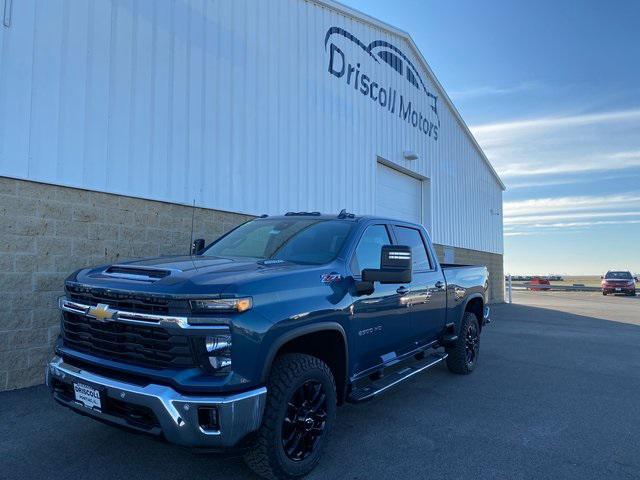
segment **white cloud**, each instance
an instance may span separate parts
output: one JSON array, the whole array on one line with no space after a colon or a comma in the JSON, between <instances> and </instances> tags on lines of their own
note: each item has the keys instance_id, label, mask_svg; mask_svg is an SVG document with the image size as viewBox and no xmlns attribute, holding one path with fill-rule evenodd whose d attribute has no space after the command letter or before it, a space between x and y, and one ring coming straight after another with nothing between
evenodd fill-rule
<instances>
[{"instance_id":1,"label":"white cloud","mask_svg":"<svg viewBox=\"0 0 640 480\"><path fill-rule=\"evenodd\" d=\"M564 228L587 227L605 225L612 225L635 224L640 224L640 218L635 220L610 220L587 222L563 222L543 224L534 224L530 226L533 228L549 228L560 229Z\"/></svg>"},{"instance_id":2,"label":"white cloud","mask_svg":"<svg viewBox=\"0 0 640 480\"><path fill-rule=\"evenodd\" d=\"M552 180L558 176L574 174L589 174L600 172L622 171L632 169L640 170L640 108L628 110L576 115L552 116L479 125L471 128L477 139L499 174L505 179L508 189L510 179L533 177L540 177L537 181Z\"/></svg>"},{"instance_id":3,"label":"white cloud","mask_svg":"<svg viewBox=\"0 0 640 480\"><path fill-rule=\"evenodd\" d=\"M484 86L458 90L453 90L449 92L450 96L458 99L473 98L477 97L505 95L529 91L539 88L539 84L535 82L527 82L516 85L506 87L490 86Z\"/></svg>"},{"instance_id":4,"label":"white cloud","mask_svg":"<svg viewBox=\"0 0 640 480\"><path fill-rule=\"evenodd\" d=\"M613 154L609 155L609 158L614 159L640 159L640 150L635 150L633 151L628 151L620 152Z\"/></svg>"},{"instance_id":5,"label":"white cloud","mask_svg":"<svg viewBox=\"0 0 640 480\"><path fill-rule=\"evenodd\" d=\"M506 164L500 168L500 175L505 178L511 178L560 174L597 172L619 170L631 168L640 167L640 152L634 151L620 152L612 154L606 154L563 163L550 162L549 164L531 162L528 166L521 163Z\"/></svg>"},{"instance_id":6,"label":"white cloud","mask_svg":"<svg viewBox=\"0 0 640 480\"><path fill-rule=\"evenodd\" d=\"M537 198L525 200L505 202L503 206L505 221L510 217L526 215L536 215L563 212L567 213L587 210L592 211L603 210L615 208L627 208L640 206L640 193L632 193L628 194L609 195L599 196L575 196L548 198Z\"/></svg>"},{"instance_id":7,"label":"white cloud","mask_svg":"<svg viewBox=\"0 0 640 480\"><path fill-rule=\"evenodd\" d=\"M524 236L529 236L534 235L534 232L514 231L510 231L512 232L505 232L504 235L505 237Z\"/></svg>"},{"instance_id":8,"label":"white cloud","mask_svg":"<svg viewBox=\"0 0 640 480\"><path fill-rule=\"evenodd\" d=\"M628 110L556 117L547 117L498 123L479 125L471 128L472 132L479 137L490 134L510 132L523 130L544 129L562 127L571 127L602 123L640 120L640 109Z\"/></svg>"},{"instance_id":9,"label":"white cloud","mask_svg":"<svg viewBox=\"0 0 640 480\"><path fill-rule=\"evenodd\" d=\"M574 221L578 219L609 218L626 217L640 217L640 210L635 211L616 211L594 212L572 213L566 213L547 215L529 215L504 217L505 231L507 231L507 227L512 231L523 225L539 225L545 222L551 223L565 220L568 221Z\"/></svg>"}]
</instances>

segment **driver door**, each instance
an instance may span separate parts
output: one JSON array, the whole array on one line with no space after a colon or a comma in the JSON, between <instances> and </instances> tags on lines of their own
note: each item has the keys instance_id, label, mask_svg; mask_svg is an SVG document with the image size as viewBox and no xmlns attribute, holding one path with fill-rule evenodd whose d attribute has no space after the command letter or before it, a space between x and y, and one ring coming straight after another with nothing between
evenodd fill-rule
<instances>
[{"instance_id":1,"label":"driver door","mask_svg":"<svg viewBox=\"0 0 640 480\"><path fill-rule=\"evenodd\" d=\"M411 344L411 315L404 298L409 292L409 285L376 283L374 292L370 295L355 297L350 318L351 332L355 341L356 359L354 367L354 373L374 368L398 355ZM366 268L380 269L381 250L383 245L388 245L392 243L389 226L384 224L373 224L368 226L362 235L353 254L350 265L353 276L356 281L361 280L361 271Z\"/></svg>"}]
</instances>

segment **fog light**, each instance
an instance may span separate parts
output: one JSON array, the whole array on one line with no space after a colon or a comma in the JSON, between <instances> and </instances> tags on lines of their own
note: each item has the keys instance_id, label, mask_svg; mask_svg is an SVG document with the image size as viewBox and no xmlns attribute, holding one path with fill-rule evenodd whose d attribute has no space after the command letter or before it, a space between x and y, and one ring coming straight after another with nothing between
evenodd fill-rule
<instances>
[{"instance_id":1,"label":"fog light","mask_svg":"<svg viewBox=\"0 0 640 480\"><path fill-rule=\"evenodd\" d=\"M212 367L217 370L223 369L231 366L232 363L231 358L223 356L211 356L213 357L209 357L209 361Z\"/></svg>"},{"instance_id":2,"label":"fog light","mask_svg":"<svg viewBox=\"0 0 640 480\"><path fill-rule=\"evenodd\" d=\"M219 418L218 411L216 407L198 407L198 422L200 427L205 431L218 431L220 427L219 426Z\"/></svg>"}]
</instances>

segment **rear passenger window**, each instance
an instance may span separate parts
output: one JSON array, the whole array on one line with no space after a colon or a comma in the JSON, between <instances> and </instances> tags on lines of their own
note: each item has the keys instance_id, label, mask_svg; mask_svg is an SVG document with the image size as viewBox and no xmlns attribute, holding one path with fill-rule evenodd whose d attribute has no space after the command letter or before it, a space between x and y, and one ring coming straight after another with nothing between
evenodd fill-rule
<instances>
[{"instance_id":1,"label":"rear passenger window","mask_svg":"<svg viewBox=\"0 0 640 480\"><path fill-rule=\"evenodd\" d=\"M354 274L360 274L362 270L367 268L376 269L380 268L381 249L383 245L387 245L391 243L386 227L383 225L372 225L367 228L364 233L359 242L351 263L351 269Z\"/></svg>"},{"instance_id":2,"label":"rear passenger window","mask_svg":"<svg viewBox=\"0 0 640 480\"><path fill-rule=\"evenodd\" d=\"M422 236L419 230L413 228L398 226L395 227L398 243L400 245L405 245L411 247L413 266L413 270L429 270L432 268L430 262Z\"/></svg>"}]
</instances>

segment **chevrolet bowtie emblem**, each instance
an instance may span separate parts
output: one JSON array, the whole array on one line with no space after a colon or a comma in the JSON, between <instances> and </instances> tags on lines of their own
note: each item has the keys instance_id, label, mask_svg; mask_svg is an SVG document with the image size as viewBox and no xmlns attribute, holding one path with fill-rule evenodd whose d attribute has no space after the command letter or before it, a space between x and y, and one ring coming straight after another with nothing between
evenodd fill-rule
<instances>
[{"instance_id":1,"label":"chevrolet bowtie emblem","mask_svg":"<svg viewBox=\"0 0 640 480\"><path fill-rule=\"evenodd\" d=\"M105 321L114 319L116 311L109 308L109 305L105 304L98 304L97 306L89 308L87 315L100 321Z\"/></svg>"}]
</instances>

